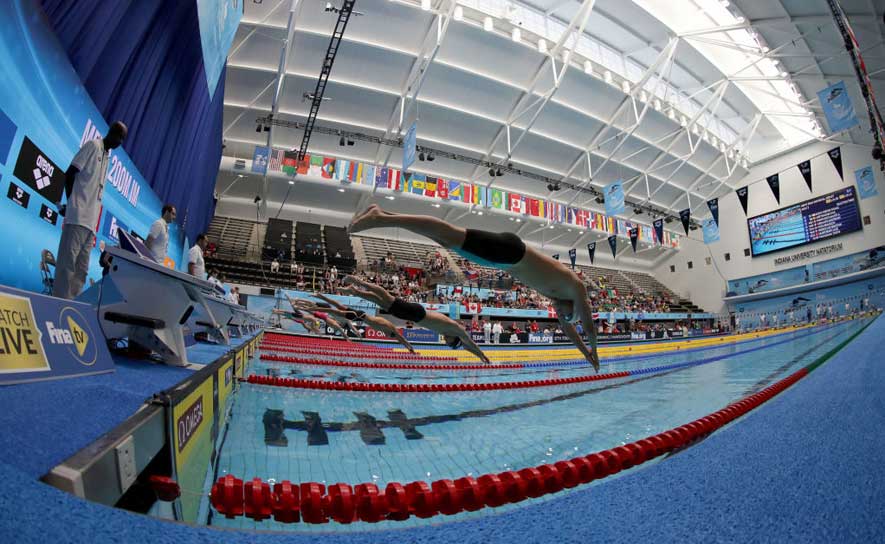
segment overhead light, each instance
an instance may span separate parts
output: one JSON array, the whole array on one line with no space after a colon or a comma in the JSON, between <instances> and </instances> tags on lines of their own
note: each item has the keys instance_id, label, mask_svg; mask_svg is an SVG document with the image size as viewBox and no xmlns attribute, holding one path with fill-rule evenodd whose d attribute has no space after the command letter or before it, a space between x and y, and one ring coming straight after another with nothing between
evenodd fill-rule
<instances>
[{"instance_id":1,"label":"overhead light","mask_svg":"<svg viewBox=\"0 0 885 544\"><path fill-rule=\"evenodd\" d=\"M349 139L348 138L346 142L348 146L352 146L356 144L355 143L353 140Z\"/></svg>"},{"instance_id":2,"label":"overhead light","mask_svg":"<svg viewBox=\"0 0 885 544\"><path fill-rule=\"evenodd\" d=\"M294 183L294 180L289 180L288 183L290 185L294 185L295 181Z\"/></svg>"},{"instance_id":3,"label":"overhead light","mask_svg":"<svg viewBox=\"0 0 885 544\"><path fill-rule=\"evenodd\" d=\"M490 32L494 30L494 26L493 19L488 16L484 18L483 25L484 30Z\"/></svg>"},{"instance_id":4,"label":"overhead light","mask_svg":"<svg viewBox=\"0 0 885 544\"><path fill-rule=\"evenodd\" d=\"M572 232L572 229L570 228L567 229L568 232Z\"/></svg>"},{"instance_id":5,"label":"overhead light","mask_svg":"<svg viewBox=\"0 0 885 544\"><path fill-rule=\"evenodd\" d=\"M548 50L547 41L543 39L539 39L538 42L537 46L539 53L544 54L546 54Z\"/></svg>"},{"instance_id":6,"label":"overhead light","mask_svg":"<svg viewBox=\"0 0 885 544\"><path fill-rule=\"evenodd\" d=\"M272 128L268 125L264 125L263 127L263 131L266 132L270 132L270 128Z\"/></svg>"},{"instance_id":7,"label":"overhead light","mask_svg":"<svg viewBox=\"0 0 885 544\"><path fill-rule=\"evenodd\" d=\"M662 107L661 99L655 98L653 102L653 106L656 110L661 111Z\"/></svg>"},{"instance_id":8,"label":"overhead light","mask_svg":"<svg viewBox=\"0 0 885 544\"><path fill-rule=\"evenodd\" d=\"M635 215L641 215L643 214L643 210L640 208L638 207L633 209L633 211Z\"/></svg>"},{"instance_id":9,"label":"overhead light","mask_svg":"<svg viewBox=\"0 0 885 544\"><path fill-rule=\"evenodd\" d=\"M603 73L603 78L606 83L611 84L613 80L613 77L611 71L607 70L606 69Z\"/></svg>"},{"instance_id":10,"label":"overhead light","mask_svg":"<svg viewBox=\"0 0 885 544\"><path fill-rule=\"evenodd\" d=\"M518 224L519 222L520 224L521 220L520 218L516 218L515 220Z\"/></svg>"},{"instance_id":11,"label":"overhead light","mask_svg":"<svg viewBox=\"0 0 885 544\"><path fill-rule=\"evenodd\" d=\"M331 2L327 2L324 9L325 12L334 12L335 10L336 9L332 6Z\"/></svg>"},{"instance_id":12,"label":"overhead light","mask_svg":"<svg viewBox=\"0 0 885 544\"><path fill-rule=\"evenodd\" d=\"M496 175L494 168L489 168L488 172L491 177L495 177Z\"/></svg>"},{"instance_id":13,"label":"overhead light","mask_svg":"<svg viewBox=\"0 0 885 544\"><path fill-rule=\"evenodd\" d=\"M338 188L338 192L343 193L345 192L345 189L343 188Z\"/></svg>"},{"instance_id":14,"label":"overhead light","mask_svg":"<svg viewBox=\"0 0 885 544\"><path fill-rule=\"evenodd\" d=\"M604 203L604 199L602 196L598 196L595 198L595 202L598 204L602 204Z\"/></svg>"},{"instance_id":15,"label":"overhead light","mask_svg":"<svg viewBox=\"0 0 885 544\"><path fill-rule=\"evenodd\" d=\"M239 174L238 173L237 178L243 178L244 176L243 174Z\"/></svg>"},{"instance_id":16,"label":"overhead light","mask_svg":"<svg viewBox=\"0 0 885 544\"><path fill-rule=\"evenodd\" d=\"M786 71L781 71L780 74L781 77L786 77L788 76L788 72Z\"/></svg>"},{"instance_id":17,"label":"overhead light","mask_svg":"<svg viewBox=\"0 0 885 544\"><path fill-rule=\"evenodd\" d=\"M571 51L567 49L564 49L561 55L563 64L564 63L568 63L571 53Z\"/></svg>"},{"instance_id":18,"label":"overhead light","mask_svg":"<svg viewBox=\"0 0 885 544\"><path fill-rule=\"evenodd\" d=\"M440 204L436 203L432 204L432 206L436 208L440 208Z\"/></svg>"},{"instance_id":19,"label":"overhead light","mask_svg":"<svg viewBox=\"0 0 885 544\"><path fill-rule=\"evenodd\" d=\"M456 6L454 10L453 16L454 20L459 22L463 20L463 8L460 6Z\"/></svg>"},{"instance_id":20,"label":"overhead light","mask_svg":"<svg viewBox=\"0 0 885 544\"><path fill-rule=\"evenodd\" d=\"M395 197L391 195L387 196L385 198L392 201L393 200L395 200Z\"/></svg>"},{"instance_id":21,"label":"overhead light","mask_svg":"<svg viewBox=\"0 0 885 544\"><path fill-rule=\"evenodd\" d=\"M647 103L649 97L647 91L643 90L640 93L640 100Z\"/></svg>"},{"instance_id":22,"label":"overhead light","mask_svg":"<svg viewBox=\"0 0 885 544\"><path fill-rule=\"evenodd\" d=\"M672 223L673 219L671 216L667 216L666 218L665 216L664 222L670 224L668 223Z\"/></svg>"},{"instance_id":23,"label":"overhead light","mask_svg":"<svg viewBox=\"0 0 885 544\"><path fill-rule=\"evenodd\" d=\"M481 216L483 215L483 211L479 211L478 210L477 215Z\"/></svg>"},{"instance_id":24,"label":"overhead light","mask_svg":"<svg viewBox=\"0 0 885 544\"><path fill-rule=\"evenodd\" d=\"M554 225L549 225L551 226L548 228L553 229L556 227Z\"/></svg>"},{"instance_id":25,"label":"overhead light","mask_svg":"<svg viewBox=\"0 0 885 544\"><path fill-rule=\"evenodd\" d=\"M629 81L625 80L623 80L621 85L622 91L626 94L630 94L631 89Z\"/></svg>"},{"instance_id":26,"label":"overhead light","mask_svg":"<svg viewBox=\"0 0 885 544\"><path fill-rule=\"evenodd\" d=\"M511 35L512 41L516 43L520 43L521 41L521 29L518 27L514 27L512 30Z\"/></svg>"},{"instance_id":27,"label":"overhead light","mask_svg":"<svg viewBox=\"0 0 885 544\"><path fill-rule=\"evenodd\" d=\"M421 6L422 10L426 11L430 11L431 7L431 0L422 0L421 2Z\"/></svg>"},{"instance_id":28,"label":"overhead light","mask_svg":"<svg viewBox=\"0 0 885 544\"><path fill-rule=\"evenodd\" d=\"M593 73L593 71L592 62L588 60L585 60L583 66L584 72L589 75Z\"/></svg>"},{"instance_id":29,"label":"overhead light","mask_svg":"<svg viewBox=\"0 0 885 544\"><path fill-rule=\"evenodd\" d=\"M513 217L508 217L509 222L510 221L514 221L515 218Z\"/></svg>"},{"instance_id":30,"label":"overhead light","mask_svg":"<svg viewBox=\"0 0 885 544\"><path fill-rule=\"evenodd\" d=\"M346 144L345 139L342 135L339 139L339 146L345 146Z\"/></svg>"}]
</instances>

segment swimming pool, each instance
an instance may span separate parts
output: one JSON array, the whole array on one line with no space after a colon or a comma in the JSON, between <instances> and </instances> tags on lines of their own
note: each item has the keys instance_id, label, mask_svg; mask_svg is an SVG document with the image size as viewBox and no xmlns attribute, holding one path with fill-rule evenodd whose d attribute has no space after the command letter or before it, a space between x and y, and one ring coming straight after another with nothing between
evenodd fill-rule
<instances>
[{"instance_id":1,"label":"swimming pool","mask_svg":"<svg viewBox=\"0 0 885 544\"><path fill-rule=\"evenodd\" d=\"M412 393L344 392L242 384L225 432L220 433L214 476L233 474L245 480L257 475L266 481L374 483L428 481L525 468L566 459L637 440L701 417L774 383L833 349L862 328L868 321L855 320L718 346L643 356L603 359L603 373L635 371L633 375L601 381L531 388L468 392ZM593 374L582 362L545 368L462 370L355 369L254 360L250 372L260 375L272 372L329 381L349 380L373 383L474 383L517 382ZM426 520L414 518L399 522L310 525L223 518L204 503L204 521L213 526L245 529L295 531L360 531L410 526L484 515L520 504Z\"/></svg>"}]
</instances>

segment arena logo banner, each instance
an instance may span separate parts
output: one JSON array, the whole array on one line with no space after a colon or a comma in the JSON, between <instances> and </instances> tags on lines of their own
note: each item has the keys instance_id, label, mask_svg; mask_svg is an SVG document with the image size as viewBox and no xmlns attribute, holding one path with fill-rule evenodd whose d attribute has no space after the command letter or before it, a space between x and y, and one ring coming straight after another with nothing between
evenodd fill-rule
<instances>
[{"instance_id":1,"label":"arena logo banner","mask_svg":"<svg viewBox=\"0 0 885 544\"><path fill-rule=\"evenodd\" d=\"M857 193L861 199L866 199L872 197L878 196L878 192L873 170L869 165L854 171L857 188Z\"/></svg>"},{"instance_id":2,"label":"arena logo banner","mask_svg":"<svg viewBox=\"0 0 885 544\"><path fill-rule=\"evenodd\" d=\"M719 241L720 237L719 228L715 221L711 218L707 218L703 223L702 228L704 243L709 244Z\"/></svg>"},{"instance_id":3,"label":"arena logo banner","mask_svg":"<svg viewBox=\"0 0 885 544\"><path fill-rule=\"evenodd\" d=\"M596 242L592 242L587 244L587 246L589 258L591 265L593 264L596 247Z\"/></svg>"},{"instance_id":4,"label":"arena logo banner","mask_svg":"<svg viewBox=\"0 0 885 544\"><path fill-rule=\"evenodd\" d=\"M14 171L14 176L52 203L60 202L64 189L64 170L54 162L26 136L22 143Z\"/></svg>"},{"instance_id":5,"label":"arena logo banner","mask_svg":"<svg viewBox=\"0 0 885 544\"><path fill-rule=\"evenodd\" d=\"M812 176L811 163L810 159L805 161L801 162L797 165L808 187L809 191L813 191L812 186Z\"/></svg>"},{"instance_id":6,"label":"arena logo banner","mask_svg":"<svg viewBox=\"0 0 885 544\"><path fill-rule=\"evenodd\" d=\"M25 190L14 183L10 181L7 193L7 198L22 208L27 209L30 201L30 193Z\"/></svg>"},{"instance_id":7,"label":"arena logo banner","mask_svg":"<svg viewBox=\"0 0 885 544\"><path fill-rule=\"evenodd\" d=\"M835 148L830 149L827 153L838 173L840 178L844 181L843 168L841 150L840 146Z\"/></svg>"},{"instance_id":8,"label":"arena logo banner","mask_svg":"<svg viewBox=\"0 0 885 544\"><path fill-rule=\"evenodd\" d=\"M604 188L604 202L606 215L611 216L620 215L625 212L625 199L623 189L623 180L616 180Z\"/></svg>"},{"instance_id":9,"label":"arena logo banner","mask_svg":"<svg viewBox=\"0 0 885 544\"><path fill-rule=\"evenodd\" d=\"M778 204L780 204L779 176L780 175L776 173L766 178L767 183L769 186Z\"/></svg>"},{"instance_id":10,"label":"arena logo banner","mask_svg":"<svg viewBox=\"0 0 885 544\"><path fill-rule=\"evenodd\" d=\"M688 235L689 231L691 212L690 207L680 211L680 218L686 235Z\"/></svg>"},{"instance_id":11,"label":"arena logo banner","mask_svg":"<svg viewBox=\"0 0 885 544\"><path fill-rule=\"evenodd\" d=\"M110 372L114 371L114 365L106 346L95 316L95 310L89 305L55 298L0 286L0 384L5 384L66 378Z\"/></svg>"},{"instance_id":12,"label":"arena logo banner","mask_svg":"<svg viewBox=\"0 0 885 544\"><path fill-rule=\"evenodd\" d=\"M714 198L707 201L707 205L715 222L718 227L719 224L719 209L718 198Z\"/></svg>"},{"instance_id":13,"label":"arena logo banner","mask_svg":"<svg viewBox=\"0 0 885 544\"><path fill-rule=\"evenodd\" d=\"M664 232L663 225L663 219L659 218L653 221L653 226L657 241L659 245L663 245L663 236Z\"/></svg>"},{"instance_id":14,"label":"arena logo banner","mask_svg":"<svg viewBox=\"0 0 885 544\"><path fill-rule=\"evenodd\" d=\"M612 252L613 258L614 259L616 258L617 248L617 237L616 235L612 235L607 238L610 248Z\"/></svg>"},{"instance_id":15,"label":"arena logo banner","mask_svg":"<svg viewBox=\"0 0 885 544\"><path fill-rule=\"evenodd\" d=\"M554 254L551 256L554 260L559 261L560 257L560 254L558 253L556 254Z\"/></svg>"},{"instance_id":16,"label":"arena logo banner","mask_svg":"<svg viewBox=\"0 0 885 544\"><path fill-rule=\"evenodd\" d=\"M638 238L638 229L634 227L629 230L629 236L632 248L634 253L636 253L637 244Z\"/></svg>"},{"instance_id":17,"label":"arena logo banner","mask_svg":"<svg viewBox=\"0 0 885 544\"><path fill-rule=\"evenodd\" d=\"M749 186L745 186L737 189L736 188L736 192L745 215L747 215L748 211L748 190Z\"/></svg>"},{"instance_id":18,"label":"arena logo banner","mask_svg":"<svg viewBox=\"0 0 885 544\"><path fill-rule=\"evenodd\" d=\"M221 73L223 69L243 13L243 4L241 0L197 0L197 8L203 60L207 82L209 97L213 97Z\"/></svg>"},{"instance_id":19,"label":"arena logo banner","mask_svg":"<svg viewBox=\"0 0 885 544\"><path fill-rule=\"evenodd\" d=\"M256 146L253 155L251 170L252 172L260 174L266 174L267 170L270 151L268 147L264 146Z\"/></svg>"},{"instance_id":20,"label":"arena logo banner","mask_svg":"<svg viewBox=\"0 0 885 544\"><path fill-rule=\"evenodd\" d=\"M838 133L849 129L859 124L850 96L846 88L844 81L840 81L816 93L817 94L827 120L831 133Z\"/></svg>"}]
</instances>

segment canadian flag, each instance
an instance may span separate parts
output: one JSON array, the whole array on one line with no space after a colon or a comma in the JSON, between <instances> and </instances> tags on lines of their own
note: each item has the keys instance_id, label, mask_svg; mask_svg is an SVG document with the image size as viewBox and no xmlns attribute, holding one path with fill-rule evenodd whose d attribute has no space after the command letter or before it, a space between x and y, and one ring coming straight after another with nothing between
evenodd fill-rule
<instances>
[{"instance_id":1,"label":"canadian flag","mask_svg":"<svg viewBox=\"0 0 885 544\"><path fill-rule=\"evenodd\" d=\"M481 311L481 304L477 302L465 302L464 304L466 313L473 314L479 314Z\"/></svg>"}]
</instances>

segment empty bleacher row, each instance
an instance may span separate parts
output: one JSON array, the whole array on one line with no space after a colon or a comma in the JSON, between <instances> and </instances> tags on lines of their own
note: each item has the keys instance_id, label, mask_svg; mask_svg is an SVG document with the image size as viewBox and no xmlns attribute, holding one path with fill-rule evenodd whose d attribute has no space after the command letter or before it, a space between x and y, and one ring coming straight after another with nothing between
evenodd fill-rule
<instances>
[{"instance_id":1,"label":"empty bleacher row","mask_svg":"<svg viewBox=\"0 0 885 544\"><path fill-rule=\"evenodd\" d=\"M368 263L379 261L383 263L389 254L393 257L397 266L405 266L417 268L422 268L430 257L437 252L444 254L445 250L440 246L432 244L426 244L402 240L395 240L365 236L359 236L366 255Z\"/></svg>"},{"instance_id":2,"label":"empty bleacher row","mask_svg":"<svg viewBox=\"0 0 885 544\"><path fill-rule=\"evenodd\" d=\"M356 261L350 237L344 227L339 227L325 226L323 230L325 241L326 259L329 265L335 265L339 268L348 269L352 269L356 266Z\"/></svg>"},{"instance_id":3,"label":"empty bleacher row","mask_svg":"<svg viewBox=\"0 0 885 544\"><path fill-rule=\"evenodd\" d=\"M289 220L269 218L264 239L264 244L262 250L262 258L266 260L278 259L281 263L291 261L292 247L293 221Z\"/></svg>"},{"instance_id":4,"label":"empty bleacher row","mask_svg":"<svg viewBox=\"0 0 885 544\"><path fill-rule=\"evenodd\" d=\"M211 243L215 245L215 252L220 256L241 258L248 255L250 248L258 239L259 223L241 219L215 216L206 231Z\"/></svg>"},{"instance_id":5,"label":"empty bleacher row","mask_svg":"<svg viewBox=\"0 0 885 544\"><path fill-rule=\"evenodd\" d=\"M303 222L296 223L295 240L295 259L300 262L315 265L321 265L325 263L325 258L322 229L321 225Z\"/></svg>"}]
</instances>

